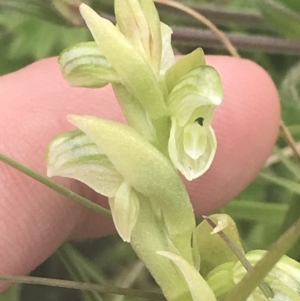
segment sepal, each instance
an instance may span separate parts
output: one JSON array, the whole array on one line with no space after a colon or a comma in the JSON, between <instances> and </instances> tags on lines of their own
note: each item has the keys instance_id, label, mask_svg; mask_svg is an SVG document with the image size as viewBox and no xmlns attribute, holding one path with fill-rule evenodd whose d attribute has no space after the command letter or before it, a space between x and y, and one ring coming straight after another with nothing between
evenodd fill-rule
<instances>
[{"instance_id":1,"label":"sepal","mask_svg":"<svg viewBox=\"0 0 300 301\"><path fill-rule=\"evenodd\" d=\"M102 153L100 148L89 138L82 131L71 131L57 136L50 142L47 151L47 173L49 177L58 176L72 178L83 182L97 192L108 197L113 197L124 180L118 171L114 167L107 157Z\"/></svg>"},{"instance_id":2,"label":"sepal","mask_svg":"<svg viewBox=\"0 0 300 301\"><path fill-rule=\"evenodd\" d=\"M186 74L172 90L167 101L171 116L176 116L181 126L187 123L192 116L192 121L201 116L204 117L204 122L210 124L211 122L212 114L215 107L221 104L223 96L222 85L219 75L213 67L209 66L201 66Z\"/></svg>"},{"instance_id":3,"label":"sepal","mask_svg":"<svg viewBox=\"0 0 300 301\"><path fill-rule=\"evenodd\" d=\"M79 43L72 46L63 51L59 57L59 63L62 70L63 75L68 81L71 85L76 86L84 87L99 88L104 86L110 83L119 83L120 79L118 75L112 66L101 52L95 42L82 42L84 43Z\"/></svg>"}]
</instances>

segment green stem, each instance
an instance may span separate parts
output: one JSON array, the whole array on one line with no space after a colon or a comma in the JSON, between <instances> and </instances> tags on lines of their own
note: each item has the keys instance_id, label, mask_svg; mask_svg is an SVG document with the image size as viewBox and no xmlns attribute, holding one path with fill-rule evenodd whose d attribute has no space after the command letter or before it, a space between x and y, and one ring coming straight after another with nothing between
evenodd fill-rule
<instances>
[{"instance_id":1,"label":"green stem","mask_svg":"<svg viewBox=\"0 0 300 301\"><path fill-rule=\"evenodd\" d=\"M183 253L187 251L176 247L171 240L170 237L165 229L164 220L160 213L152 207L150 200L142 195L139 195L140 209L138 219L132 233L130 243L138 256L144 263L162 290L164 295L168 300L179 301L191 301L192 297L186 282L178 268L168 259L156 253L159 251L167 251L176 254L180 252L182 257L184 257ZM191 248L185 241L185 245L191 249ZM192 239L189 236L189 241Z\"/></svg>"},{"instance_id":2,"label":"green stem","mask_svg":"<svg viewBox=\"0 0 300 301\"><path fill-rule=\"evenodd\" d=\"M39 182L61 194L71 199L92 210L103 215L107 216L111 216L111 212L107 209L91 201L68 189L63 186L58 184L46 177L38 173L1 153L0 154L0 161L1 161L7 164Z\"/></svg>"},{"instance_id":3,"label":"green stem","mask_svg":"<svg viewBox=\"0 0 300 301\"><path fill-rule=\"evenodd\" d=\"M128 296L133 297L137 297L155 300L165 300L162 294L153 292L136 290L137 289L131 289L112 286L94 284L64 280L46 278L27 276L0 275L0 281L7 281L17 283L30 284L41 285L64 288L91 291L102 293L119 294Z\"/></svg>"}]
</instances>

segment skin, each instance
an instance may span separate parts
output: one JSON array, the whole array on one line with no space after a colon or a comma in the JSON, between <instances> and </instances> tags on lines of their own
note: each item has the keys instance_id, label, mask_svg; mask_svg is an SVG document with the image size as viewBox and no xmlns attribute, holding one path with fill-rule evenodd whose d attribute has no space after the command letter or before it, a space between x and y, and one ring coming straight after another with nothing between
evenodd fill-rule
<instances>
[{"instance_id":1,"label":"skin","mask_svg":"<svg viewBox=\"0 0 300 301\"><path fill-rule=\"evenodd\" d=\"M278 95L275 86L266 71L252 61L222 56L207 56L207 63L215 67L221 75L225 95L223 103L216 109L213 125L217 136L218 146L216 157L209 171L199 179L186 183L197 215L206 214L226 203L240 192L257 174L270 154L278 133L280 112ZM55 135L74 128L66 120L65 116L70 113L75 114L88 114L126 122L109 86L99 90L70 87L62 77L56 57L40 61L14 73L0 77L0 151L41 173L46 175L45 152L48 143ZM67 239L101 236L115 232L111 219L99 216L6 165L0 161L0 258L5 259L0 261L0 274L27 274L48 257ZM82 184L69 179L55 178L54 180L83 195L107 207L107 200L93 192Z\"/></svg>"}]
</instances>

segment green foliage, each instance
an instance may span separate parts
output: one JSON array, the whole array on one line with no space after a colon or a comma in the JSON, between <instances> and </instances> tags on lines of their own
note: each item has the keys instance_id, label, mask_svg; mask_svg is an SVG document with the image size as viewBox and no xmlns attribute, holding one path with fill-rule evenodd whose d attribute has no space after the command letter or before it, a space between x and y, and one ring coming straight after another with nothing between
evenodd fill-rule
<instances>
[{"instance_id":1,"label":"green foliage","mask_svg":"<svg viewBox=\"0 0 300 301\"><path fill-rule=\"evenodd\" d=\"M90 38L89 32L84 28L77 28L67 27L39 19L39 18L21 14L17 12L9 12L4 14L0 14L0 41L1 45L0 50L1 61L0 66L0 74L4 74L16 70L37 60L57 55L63 51L67 47L74 44L74 43L86 41Z\"/></svg>"}]
</instances>

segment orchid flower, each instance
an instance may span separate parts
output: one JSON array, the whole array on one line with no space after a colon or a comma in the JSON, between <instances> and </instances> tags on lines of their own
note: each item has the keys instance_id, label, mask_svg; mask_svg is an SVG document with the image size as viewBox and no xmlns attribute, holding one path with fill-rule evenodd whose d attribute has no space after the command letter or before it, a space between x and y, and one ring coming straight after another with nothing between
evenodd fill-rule
<instances>
[{"instance_id":1,"label":"orchid flower","mask_svg":"<svg viewBox=\"0 0 300 301\"><path fill-rule=\"evenodd\" d=\"M71 131L57 136L49 145L47 153L48 163L47 173L49 177L56 176L69 177L81 181L90 187L95 191L109 198L109 203L116 228L123 240L129 242L131 233L137 219L139 208L139 203L137 199L136 191L125 180L123 176L119 173L100 147L82 131ZM74 124L80 124L80 118L73 116L69 116L69 120L72 120Z\"/></svg>"},{"instance_id":2,"label":"orchid flower","mask_svg":"<svg viewBox=\"0 0 300 301\"><path fill-rule=\"evenodd\" d=\"M209 66L203 65L187 73L171 91L168 97L168 105L170 112L172 123L168 147L171 160L181 173L190 181L202 175L210 166L214 157L216 149L216 138L211 125L213 113L214 109L222 102L222 91L220 78L215 70Z\"/></svg>"}]
</instances>

